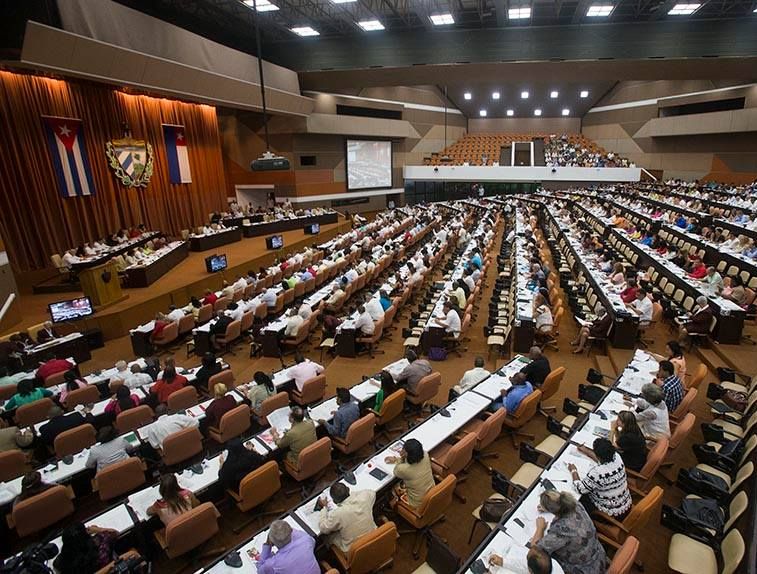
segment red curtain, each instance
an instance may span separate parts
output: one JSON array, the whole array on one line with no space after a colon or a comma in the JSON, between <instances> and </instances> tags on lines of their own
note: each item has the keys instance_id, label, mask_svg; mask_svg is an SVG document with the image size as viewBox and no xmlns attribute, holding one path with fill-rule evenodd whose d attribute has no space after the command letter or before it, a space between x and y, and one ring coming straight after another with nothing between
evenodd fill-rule
<instances>
[{"instance_id":1,"label":"red curtain","mask_svg":"<svg viewBox=\"0 0 757 574\"><path fill-rule=\"evenodd\" d=\"M0 71L0 213L0 229L12 264L17 270L26 271L50 266L50 255L107 235L121 228L144 223L150 228L172 234L207 221L209 212L223 208L226 203L224 170L215 107L185 103L167 99L128 94L103 85L86 82L66 81L31 75ZM95 196L65 198L60 194L42 120L42 115L81 118L95 190ZM123 137L122 125L128 123L133 137L153 144L154 171L148 187L136 189L122 186L109 166L105 151L105 142ZM163 123L185 125L189 159L193 182L189 184L170 184L162 128Z\"/></svg>"}]
</instances>

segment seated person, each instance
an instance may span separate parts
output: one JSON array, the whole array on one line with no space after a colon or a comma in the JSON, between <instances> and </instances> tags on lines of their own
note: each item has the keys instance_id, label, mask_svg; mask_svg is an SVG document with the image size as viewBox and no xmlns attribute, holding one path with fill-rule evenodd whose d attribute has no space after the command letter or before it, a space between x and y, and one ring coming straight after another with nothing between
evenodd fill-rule
<instances>
[{"instance_id":1,"label":"seated person","mask_svg":"<svg viewBox=\"0 0 757 574\"><path fill-rule=\"evenodd\" d=\"M149 336L150 343L154 344L156 340L160 337L167 326L173 323L164 313L158 312L154 320L154 326L152 331Z\"/></svg>"},{"instance_id":2,"label":"seated person","mask_svg":"<svg viewBox=\"0 0 757 574\"><path fill-rule=\"evenodd\" d=\"M175 474L169 473L161 476L159 486L159 491L161 498L149 507L146 512L148 516L158 516L165 526L169 526L175 519L199 505L200 503L192 492L180 487Z\"/></svg>"},{"instance_id":3,"label":"seated person","mask_svg":"<svg viewBox=\"0 0 757 574\"><path fill-rule=\"evenodd\" d=\"M287 369L288 375L293 379L298 390L301 392L305 382L321 374L325 369L319 364L304 358L304 357L298 350L295 354L295 365Z\"/></svg>"},{"instance_id":4,"label":"seated person","mask_svg":"<svg viewBox=\"0 0 757 574\"><path fill-rule=\"evenodd\" d=\"M637 422L645 437L649 440L656 440L661 437L670 438L669 414L664 398L664 392L662 388L652 383L648 383L643 386L641 392L641 398L637 399L635 403L635 413Z\"/></svg>"},{"instance_id":5,"label":"seated person","mask_svg":"<svg viewBox=\"0 0 757 574\"><path fill-rule=\"evenodd\" d=\"M214 399L208 406L205 411L205 420L208 427L218 427L222 416L237 406L236 401L232 395L227 393L228 391L226 385L222 383L217 383L213 388Z\"/></svg>"},{"instance_id":6,"label":"seated person","mask_svg":"<svg viewBox=\"0 0 757 574\"><path fill-rule=\"evenodd\" d=\"M110 465L120 462L128 458L132 448L128 441L123 436L119 436L118 432L113 426L105 426L98 431L97 438L97 444L91 447L89 453L86 463L87 468L94 469L98 472Z\"/></svg>"},{"instance_id":7,"label":"seated person","mask_svg":"<svg viewBox=\"0 0 757 574\"><path fill-rule=\"evenodd\" d=\"M318 502L321 508L319 520L319 529L321 533L327 535L328 542L346 554L355 540L377 528L373 515L373 508L376 498L376 493L372 490L360 490L351 492L348 486L340 482L334 482L328 491L334 504L330 504L327 497L321 497Z\"/></svg>"},{"instance_id":8,"label":"seated person","mask_svg":"<svg viewBox=\"0 0 757 574\"><path fill-rule=\"evenodd\" d=\"M624 303L628 304L635 300L638 289L637 282L635 278L631 277L626 281L626 287L620 294L620 298Z\"/></svg>"},{"instance_id":9,"label":"seated person","mask_svg":"<svg viewBox=\"0 0 757 574\"><path fill-rule=\"evenodd\" d=\"M217 349L216 338L219 336L224 336L228 327L234 320L223 312L217 312L215 322L210 327L209 332L211 344L211 348Z\"/></svg>"},{"instance_id":10,"label":"seated person","mask_svg":"<svg viewBox=\"0 0 757 574\"><path fill-rule=\"evenodd\" d=\"M119 386L116 391L115 395L105 407L105 412L113 415L114 417L126 410L139 406L140 402L140 397L136 394L132 394L127 386Z\"/></svg>"},{"instance_id":11,"label":"seated person","mask_svg":"<svg viewBox=\"0 0 757 574\"><path fill-rule=\"evenodd\" d=\"M511 379L512 385L509 389L502 389L501 393L501 397L492 403L490 410L495 411L503 407L505 408L507 413L512 415L518 408L523 400L533 392L533 386L527 379L525 373L519 372L514 374Z\"/></svg>"},{"instance_id":12,"label":"seated person","mask_svg":"<svg viewBox=\"0 0 757 574\"><path fill-rule=\"evenodd\" d=\"M376 413L380 412L386 398L388 397L397 390L397 386L391 374L386 371L382 370L380 374L380 386L374 400L374 404L372 410Z\"/></svg>"},{"instance_id":13,"label":"seated person","mask_svg":"<svg viewBox=\"0 0 757 574\"><path fill-rule=\"evenodd\" d=\"M643 327L649 325L652 320L654 307L652 302L649 298L646 290L640 287L637 292L636 299L628 305L639 317L639 325Z\"/></svg>"},{"instance_id":14,"label":"seated person","mask_svg":"<svg viewBox=\"0 0 757 574\"><path fill-rule=\"evenodd\" d=\"M570 343L577 348L572 353L577 354L584 352L587 343L590 337L599 338L604 338L608 335L608 330L612 324L612 318L607 312L604 306L598 306L596 310L597 318L589 325L585 325L580 327L578 335L575 340Z\"/></svg>"},{"instance_id":15,"label":"seated person","mask_svg":"<svg viewBox=\"0 0 757 574\"><path fill-rule=\"evenodd\" d=\"M203 356L202 365L195 375L195 380L192 384L198 389L208 389L208 382L211 377L221 372L223 369L222 365L218 362L214 353L208 352Z\"/></svg>"},{"instance_id":16,"label":"seated person","mask_svg":"<svg viewBox=\"0 0 757 574\"><path fill-rule=\"evenodd\" d=\"M505 558L493 552L489 557L489 564L500 568L504 568L508 573L515 574L564 574L562 567L544 551L537 547L526 547L513 544L507 554Z\"/></svg>"},{"instance_id":17,"label":"seated person","mask_svg":"<svg viewBox=\"0 0 757 574\"><path fill-rule=\"evenodd\" d=\"M262 371L256 371L253 377L254 384L250 385L247 391L247 398L249 399L251 408L256 414L260 414L260 407L263 401L275 394L276 390L273 382L269 376Z\"/></svg>"},{"instance_id":18,"label":"seated person","mask_svg":"<svg viewBox=\"0 0 757 574\"><path fill-rule=\"evenodd\" d=\"M61 538L61 547L60 552L53 563L56 572L60 574L82 574L86 572L96 572L105 567L111 562L114 556L114 546L119 536L118 530L102 528L93 525L85 527L82 522L75 522L64 529Z\"/></svg>"},{"instance_id":19,"label":"seated person","mask_svg":"<svg viewBox=\"0 0 757 574\"><path fill-rule=\"evenodd\" d=\"M88 413L86 419L80 412L72 412L66 415L61 407L56 405L51 407L48 413L48 422L44 424L40 427L39 434L41 441L50 448L53 448L55 439L59 435L63 432L77 427L89 421L87 419L91 418Z\"/></svg>"},{"instance_id":20,"label":"seated person","mask_svg":"<svg viewBox=\"0 0 757 574\"><path fill-rule=\"evenodd\" d=\"M149 425L147 432L147 440L151 447L157 450L161 448L164 440L169 436L175 433L185 429L199 426L199 420L182 413L170 413L159 417L156 421ZM163 410L159 408L158 411Z\"/></svg>"},{"instance_id":21,"label":"seated person","mask_svg":"<svg viewBox=\"0 0 757 574\"><path fill-rule=\"evenodd\" d=\"M163 375L161 379L156 382L150 389L150 394L156 398L158 403L166 403L170 395L186 386L187 380L184 376L177 373L174 367L167 366L163 371Z\"/></svg>"},{"instance_id":22,"label":"seated person","mask_svg":"<svg viewBox=\"0 0 757 574\"><path fill-rule=\"evenodd\" d=\"M408 392L415 393L418 383L426 376L432 372L432 368L429 362L424 359L419 359L416 353L411 348L406 351L405 357L409 363L400 373L397 378L397 384L406 386Z\"/></svg>"},{"instance_id":23,"label":"seated person","mask_svg":"<svg viewBox=\"0 0 757 574\"><path fill-rule=\"evenodd\" d=\"M540 388L544 381L551 371L551 366L549 360L542 352L540 347L534 345L529 350L528 356L531 360L520 371L535 388ZM514 383L514 376L509 379Z\"/></svg>"},{"instance_id":24,"label":"seated person","mask_svg":"<svg viewBox=\"0 0 757 574\"><path fill-rule=\"evenodd\" d=\"M361 304L358 308L358 317L354 325L356 333L356 337L369 337L373 335L375 330L375 323L371 316L366 310L365 305Z\"/></svg>"},{"instance_id":25,"label":"seated person","mask_svg":"<svg viewBox=\"0 0 757 574\"><path fill-rule=\"evenodd\" d=\"M43 384L46 379L52 375L74 369L75 365L65 359L59 359L49 356L47 360L39 366L36 372L36 378Z\"/></svg>"},{"instance_id":26,"label":"seated person","mask_svg":"<svg viewBox=\"0 0 757 574\"><path fill-rule=\"evenodd\" d=\"M258 468L265 462L264 458L252 449L245 446L240 438L236 437L226 443L227 452L220 455L219 462L220 466L219 473L219 481L222 488L237 491L243 478L250 473Z\"/></svg>"},{"instance_id":27,"label":"seated person","mask_svg":"<svg viewBox=\"0 0 757 574\"><path fill-rule=\"evenodd\" d=\"M19 494L13 502L13 506L22 501L33 497L53 487L54 485L43 482L41 472L34 470L24 475L21 482L21 490Z\"/></svg>"},{"instance_id":28,"label":"seated person","mask_svg":"<svg viewBox=\"0 0 757 574\"><path fill-rule=\"evenodd\" d=\"M70 392L86 387L87 383L78 377L76 371L72 370L69 370L64 373L64 381L62 390L60 391L58 399L61 405L68 408L67 399Z\"/></svg>"},{"instance_id":29,"label":"seated person","mask_svg":"<svg viewBox=\"0 0 757 574\"><path fill-rule=\"evenodd\" d=\"M319 424L323 425L326 431L330 436L340 438L345 438L350 426L360 418L360 410L358 404L352 400L349 389L340 386L336 391L336 398L338 407L333 417L333 423L323 420L318 420Z\"/></svg>"},{"instance_id":30,"label":"seated person","mask_svg":"<svg viewBox=\"0 0 757 574\"><path fill-rule=\"evenodd\" d=\"M39 330L36 335L37 341L38 344L42 344L50 341L59 337L60 337L59 333L53 326L52 322L46 321L43 325L42 329Z\"/></svg>"},{"instance_id":31,"label":"seated person","mask_svg":"<svg viewBox=\"0 0 757 574\"><path fill-rule=\"evenodd\" d=\"M541 293L537 293L534 298L533 309L533 314L535 321L536 335L549 335L552 330L554 321L552 312L544 297Z\"/></svg>"},{"instance_id":32,"label":"seated person","mask_svg":"<svg viewBox=\"0 0 757 574\"><path fill-rule=\"evenodd\" d=\"M395 507L399 499L413 508L417 508L422 504L423 498L426 494L435 484L430 459L428 453L424 453L421 443L416 439L408 439L404 444L399 457L389 456L384 459L387 464L395 464L393 471L394 476L402 481L402 485L397 485L393 490L395 497L390 506Z\"/></svg>"},{"instance_id":33,"label":"seated person","mask_svg":"<svg viewBox=\"0 0 757 574\"><path fill-rule=\"evenodd\" d=\"M289 523L283 520L276 520L270 526L267 539L263 546L256 566L257 574L281 574L285 573L310 574L320 574L321 570L314 553L315 541L312 537L301 530L292 529ZM271 552L275 545L277 552Z\"/></svg>"},{"instance_id":34,"label":"seated person","mask_svg":"<svg viewBox=\"0 0 757 574\"><path fill-rule=\"evenodd\" d=\"M478 355L474 360L474 368L465 372L458 384L454 386L452 390L456 396L475 386L480 382L489 377L491 373L484 368L484 358Z\"/></svg>"},{"instance_id":35,"label":"seated person","mask_svg":"<svg viewBox=\"0 0 757 574\"><path fill-rule=\"evenodd\" d=\"M130 374L125 379L123 384L132 390L151 384L153 380L149 373L142 371L142 368L139 364L135 363L130 367Z\"/></svg>"},{"instance_id":36,"label":"seated person","mask_svg":"<svg viewBox=\"0 0 757 574\"><path fill-rule=\"evenodd\" d=\"M289 449L286 455L288 462L298 468L299 460L299 454L303 449L317 441L316 429L313 421L309 419L305 420L305 413L303 409L299 407L292 407L289 418L291 425L290 429L280 436L276 428L271 428L271 433L277 447L280 449L288 448Z\"/></svg>"},{"instance_id":37,"label":"seated person","mask_svg":"<svg viewBox=\"0 0 757 574\"><path fill-rule=\"evenodd\" d=\"M662 388L666 405L669 412L673 412L680 404L685 394L685 390L682 381L675 373L675 368L672 362L667 360L663 360L659 362L659 367L655 383Z\"/></svg>"},{"instance_id":38,"label":"seated person","mask_svg":"<svg viewBox=\"0 0 757 574\"><path fill-rule=\"evenodd\" d=\"M597 511L620 520L631 509L632 501L627 482L626 469L621 456L616 451L610 440L601 437L595 439L591 450L583 446L578 449L597 461L597 465L589 469L584 477L580 477L575 465L569 464L568 469L571 473L575 490L582 495L580 501L584 506L589 514Z\"/></svg>"},{"instance_id":39,"label":"seated person","mask_svg":"<svg viewBox=\"0 0 757 574\"><path fill-rule=\"evenodd\" d=\"M297 337L300 327L304 324L305 320L303 318L293 306L287 313L286 326L284 332L284 337L294 339Z\"/></svg>"},{"instance_id":40,"label":"seated person","mask_svg":"<svg viewBox=\"0 0 757 574\"><path fill-rule=\"evenodd\" d=\"M458 312L454 309L451 300L446 300L443 305L443 318L435 317L434 320L434 324L441 327L444 327L446 335L453 338L457 338L459 336L461 329L461 320Z\"/></svg>"},{"instance_id":41,"label":"seated person","mask_svg":"<svg viewBox=\"0 0 757 574\"><path fill-rule=\"evenodd\" d=\"M35 387L34 380L29 379L18 381L16 392L3 406L5 412L47 397L52 397L53 393L48 389L40 387Z\"/></svg>"},{"instance_id":42,"label":"seated person","mask_svg":"<svg viewBox=\"0 0 757 574\"><path fill-rule=\"evenodd\" d=\"M709 305L708 299L704 296L699 296L696 300L696 306L693 312L686 321L683 322L680 329L680 335L685 336L692 334L707 334L709 332L714 314Z\"/></svg>"},{"instance_id":43,"label":"seated person","mask_svg":"<svg viewBox=\"0 0 757 574\"><path fill-rule=\"evenodd\" d=\"M610 440L618 453L619 453L626 467L638 473L647 461L647 454L646 440L637 422L636 417L632 411L621 411L611 426Z\"/></svg>"}]
</instances>

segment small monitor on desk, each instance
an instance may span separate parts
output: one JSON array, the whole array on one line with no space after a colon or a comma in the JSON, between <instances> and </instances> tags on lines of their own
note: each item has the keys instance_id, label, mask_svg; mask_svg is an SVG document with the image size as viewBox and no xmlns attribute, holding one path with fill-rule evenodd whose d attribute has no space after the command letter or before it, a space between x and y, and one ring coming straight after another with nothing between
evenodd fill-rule
<instances>
[{"instance_id":1,"label":"small monitor on desk","mask_svg":"<svg viewBox=\"0 0 757 574\"><path fill-rule=\"evenodd\" d=\"M274 235L266 238L266 245L269 250L281 249L284 245L283 236L281 235Z\"/></svg>"},{"instance_id":2,"label":"small monitor on desk","mask_svg":"<svg viewBox=\"0 0 757 574\"><path fill-rule=\"evenodd\" d=\"M52 303L48 305L50 314L53 322L57 323L69 321L87 317L93 314L94 312L90 298L85 296L79 298Z\"/></svg>"},{"instance_id":3,"label":"small monitor on desk","mask_svg":"<svg viewBox=\"0 0 757 574\"><path fill-rule=\"evenodd\" d=\"M313 235L317 235L320 231L320 225L319 223L315 223L304 227L304 232L307 234Z\"/></svg>"},{"instance_id":4,"label":"small monitor on desk","mask_svg":"<svg viewBox=\"0 0 757 574\"><path fill-rule=\"evenodd\" d=\"M215 254L210 256L205 259L206 269L208 273L214 273L226 269L227 265L227 259L225 254Z\"/></svg>"}]
</instances>

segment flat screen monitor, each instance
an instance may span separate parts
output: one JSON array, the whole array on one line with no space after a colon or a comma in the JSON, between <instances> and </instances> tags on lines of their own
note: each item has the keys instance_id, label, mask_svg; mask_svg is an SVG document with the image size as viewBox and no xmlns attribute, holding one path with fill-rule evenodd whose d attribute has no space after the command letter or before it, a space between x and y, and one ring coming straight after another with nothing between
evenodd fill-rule
<instances>
[{"instance_id":1,"label":"flat screen monitor","mask_svg":"<svg viewBox=\"0 0 757 574\"><path fill-rule=\"evenodd\" d=\"M266 245L269 250L280 249L284 246L283 235L274 235L266 238Z\"/></svg>"},{"instance_id":2,"label":"flat screen monitor","mask_svg":"<svg viewBox=\"0 0 757 574\"><path fill-rule=\"evenodd\" d=\"M210 273L214 273L226 269L227 265L227 259L225 254L215 254L210 256L205 259L206 269Z\"/></svg>"},{"instance_id":3,"label":"flat screen monitor","mask_svg":"<svg viewBox=\"0 0 757 574\"><path fill-rule=\"evenodd\" d=\"M376 140L357 140L347 139L346 144L346 166L348 190L391 188L392 184L392 142Z\"/></svg>"},{"instance_id":4,"label":"flat screen monitor","mask_svg":"<svg viewBox=\"0 0 757 574\"><path fill-rule=\"evenodd\" d=\"M86 317L92 315L94 312L91 301L89 297L84 296L79 298L52 303L48 305L52 321L55 323L70 321Z\"/></svg>"},{"instance_id":5,"label":"flat screen monitor","mask_svg":"<svg viewBox=\"0 0 757 574\"><path fill-rule=\"evenodd\" d=\"M319 223L315 223L305 227L304 230L306 234L315 235L317 235L320 231L320 225Z\"/></svg>"}]
</instances>

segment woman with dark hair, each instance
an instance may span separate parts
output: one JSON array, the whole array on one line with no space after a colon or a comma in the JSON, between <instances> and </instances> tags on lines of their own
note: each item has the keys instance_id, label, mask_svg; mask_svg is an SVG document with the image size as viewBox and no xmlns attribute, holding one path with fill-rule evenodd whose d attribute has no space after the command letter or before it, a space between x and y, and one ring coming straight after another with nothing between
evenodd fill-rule
<instances>
[{"instance_id":1,"label":"woman with dark hair","mask_svg":"<svg viewBox=\"0 0 757 574\"><path fill-rule=\"evenodd\" d=\"M117 388L115 395L107 405L106 404L105 411L107 413L112 413L115 417L122 412L140 405L140 400L138 395L130 393L130 389L124 385Z\"/></svg>"},{"instance_id":2,"label":"woman with dark hair","mask_svg":"<svg viewBox=\"0 0 757 574\"><path fill-rule=\"evenodd\" d=\"M30 498L47 490L53 486L43 482L41 473L37 471L31 471L22 477L21 486L21 491L14 501L14 505L23 500Z\"/></svg>"},{"instance_id":3,"label":"woman with dark hair","mask_svg":"<svg viewBox=\"0 0 757 574\"><path fill-rule=\"evenodd\" d=\"M591 519L582 505L578 504L571 493L546 490L540 496L540 509L555 515L548 527L545 517L539 516L536 520L536 531L530 541L530 545L546 552L560 564L566 574L606 574L607 556L597 537L596 529Z\"/></svg>"},{"instance_id":4,"label":"woman with dark hair","mask_svg":"<svg viewBox=\"0 0 757 574\"><path fill-rule=\"evenodd\" d=\"M255 384L251 386L247 392L247 397L251 403L251 409L258 412L263 401L275 394L275 387L273 382L267 374L261 371L256 371L253 377L253 380Z\"/></svg>"},{"instance_id":5,"label":"woman with dark hair","mask_svg":"<svg viewBox=\"0 0 757 574\"><path fill-rule=\"evenodd\" d=\"M674 367L674 373L682 382L686 374L686 361L683 349L680 343L674 339L666 343L666 354L662 355L651 353L658 361L666 360L672 363Z\"/></svg>"},{"instance_id":6,"label":"woman with dark hair","mask_svg":"<svg viewBox=\"0 0 757 574\"><path fill-rule=\"evenodd\" d=\"M195 375L196 377L193 385L198 389L207 389L209 379L222 371L222 365L218 362L214 353L208 352L202 357L202 365Z\"/></svg>"},{"instance_id":7,"label":"woman with dark hair","mask_svg":"<svg viewBox=\"0 0 757 574\"><path fill-rule=\"evenodd\" d=\"M176 476L172 473L161 476L159 487L159 491L161 498L147 509L147 515L151 516L155 515L159 517L165 526L167 526L181 515L199 505L199 501L191 491L181 488L178 483Z\"/></svg>"},{"instance_id":8,"label":"woman with dark hair","mask_svg":"<svg viewBox=\"0 0 757 574\"><path fill-rule=\"evenodd\" d=\"M630 509L633 504L627 482L626 470L622 458L617 453L614 446L608 439L598 438L594 440L592 458L596 459L599 464L591 468L581 480L574 464L568 464L576 491L581 494L581 501L589 513L598 511L616 518L624 516Z\"/></svg>"},{"instance_id":9,"label":"woman with dark hair","mask_svg":"<svg viewBox=\"0 0 757 574\"><path fill-rule=\"evenodd\" d=\"M60 553L54 562L54 568L60 574L84 574L95 572L109 564L114 559L113 546L118 536L118 532L114 530L101 528L94 526L85 527L83 523L77 522L67 527L63 532L61 539L62 545Z\"/></svg>"},{"instance_id":10,"label":"woman with dark hair","mask_svg":"<svg viewBox=\"0 0 757 574\"><path fill-rule=\"evenodd\" d=\"M150 393L156 397L159 403L166 403L170 395L177 391L182 389L187 384L187 380L183 375L177 374L175 367L171 366L166 366L163 372L162 378L155 383L150 389Z\"/></svg>"},{"instance_id":11,"label":"woman with dark hair","mask_svg":"<svg viewBox=\"0 0 757 574\"><path fill-rule=\"evenodd\" d=\"M59 397L59 401L65 408L67 398L70 392L87 386L87 383L79 378L74 370L69 370L64 373L64 381L63 388L60 392Z\"/></svg>"},{"instance_id":12,"label":"woman with dark hair","mask_svg":"<svg viewBox=\"0 0 757 574\"><path fill-rule=\"evenodd\" d=\"M647 458L647 450L645 438L637 422L636 417L632 411L621 411L611 427L610 439L617 451L621 456L626 467L634 471L639 472L646 462Z\"/></svg>"},{"instance_id":13,"label":"woman with dark hair","mask_svg":"<svg viewBox=\"0 0 757 574\"><path fill-rule=\"evenodd\" d=\"M47 397L51 397L53 393L48 389L40 387L35 387L34 379L26 379L21 381L17 385L17 392L4 404L3 409L6 412L21 406L38 400Z\"/></svg>"},{"instance_id":14,"label":"woman with dark hair","mask_svg":"<svg viewBox=\"0 0 757 574\"><path fill-rule=\"evenodd\" d=\"M399 457L390 456L385 458L386 464L395 464L393 472L395 477L402 480L402 484L394 488L395 499L391 504L395 506L399 497L410 506L417 508L421 505L425 495L435 484L429 455L424 452L422 445L417 439L408 439L404 444Z\"/></svg>"},{"instance_id":15,"label":"woman with dark hair","mask_svg":"<svg viewBox=\"0 0 757 574\"><path fill-rule=\"evenodd\" d=\"M227 454L221 454L219 461L220 465L219 476L219 480L223 489L238 490L241 481L246 475L260 467L265 461L262 456L253 450L246 447L242 441L238 437L232 439L226 444Z\"/></svg>"},{"instance_id":16,"label":"woman with dark hair","mask_svg":"<svg viewBox=\"0 0 757 574\"><path fill-rule=\"evenodd\" d=\"M381 371L380 378L380 387L376 395L373 410L377 412L381 410L384 400L395 391L397 387L393 378L387 371Z\"/></svg>"}]
</instances>

